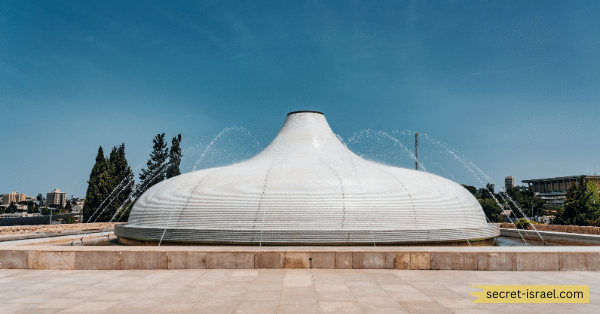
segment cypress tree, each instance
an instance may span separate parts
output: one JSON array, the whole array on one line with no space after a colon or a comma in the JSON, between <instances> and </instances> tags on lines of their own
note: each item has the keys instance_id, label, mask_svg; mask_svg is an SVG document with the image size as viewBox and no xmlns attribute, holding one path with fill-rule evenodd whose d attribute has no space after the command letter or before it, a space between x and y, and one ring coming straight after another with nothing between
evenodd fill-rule
<instances>
[{"instance_id":1,"label":"cypress tree","mask_svg":"<svg viewBox=\"0 0 600 314\"><path fill-rule=\"evenodd\" d=\"M134 173L130 168L126 159L125 154L125 147L124 143L118 148L117 157L113 166L115 170L116 175L119 179L119 182L122 182L124 188L120 195L116 199L118 206L124 205L123 208L127 208L125 203L130 196L133 190L134 184ZM128 212L122 215L121 219L125 222L128 218ZM117 207L115 210L119 209Z\"/></svg>"},{"instance_id":2,"label":"cypress tree","mask_svg":"<svg viewBox=\"0 0 600 314\"><path fill-rule=\"evenodd\" d=\"M91 216L92 221L105 222L109 221L121 205L124 204L133 189L133 182L134 175L127 162L125 155L125 147L122 143L119 147L114 146L108 158L105 157L102 147L99 148L95 163L90 176L83 212L84 222L87 222ZM101 205L101 209L97 210Z\"/></svg>"},{"instance_id":3,"label":"cypress tree","mask_svg":"<svg viewBox=\"0 0 600 314\"><path fill-rule=\"evenodd\" d=\"M166 174L167 179L180 175L181 173L179 168L182 156L182 152L180 147L181 139L181 133L179 135L173 138L171 147L169 153L169 168Z\"/></svg>"},{"instance_id":4,"label":"cypress tree","mask_svg":"<svg viewBox=\"0 0 600 314\"><path fill-rule=\"evenodd\" d=\"M140 181L136 195L137 196L141 195L152 186L164 180L166 171L168 170L167 160L169 156L169 152L167 146L167 144L164 139L165 133L157 135L153 140L153 151L150 155L150 158L147 163L147 169L142 169L140 176L139 175Z\"/></svg>"},{"instance_id":5,"label":"cypress tree","mask_svg":"<svg viewBox=\"0 0 600 314\"><path fill-rule=\"evenodd\" d=\"M102 147L100 146L96 157L96 161L92 169L88 183L88 188L86 192L86 196L83 210L83 221L87 222L111 191L110 189L110 176L109 172L110 168L109 164L104 155Z\"/></svg>"},{"instance_id":6,"label":"cypress tree","mask_svg":"<svg viewBox=\"0 0 600 314\"><path fill-rule=\"evenodd\" d=\"M112 194L107 196L109 197L104 206L108 206L98 218L98 221L110 221L112 217L119 208L120 206L124 205L133 189L133 180L134 176L132 171L129 166L125 156L125 148L124 143L118 147L114 147L109 156L109 163L110 167L109 171L110 175L110 190Z\"/></svg>"}]
</instances>

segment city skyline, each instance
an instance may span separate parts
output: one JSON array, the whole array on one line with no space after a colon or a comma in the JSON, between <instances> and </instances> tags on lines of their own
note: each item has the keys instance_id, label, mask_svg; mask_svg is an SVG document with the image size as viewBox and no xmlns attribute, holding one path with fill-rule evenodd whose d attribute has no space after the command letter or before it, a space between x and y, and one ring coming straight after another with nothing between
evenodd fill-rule
<instances>
[{"instance_id":1,"label":"city skyline","mask_svg":"<svg viewBox=\"0 0 600 314\"><path fill-rule=\"evenodd\" d=\"M14 191L34 196L58 188L76 197L83 197L99 145L108 156L112 147L125 143L127 159L136 176L148 160L155 134L165 133L167 141L181 132L183 153L182 172L239 161L258 152L274 138L289 111L316 110L323 112L332 128L348 146L367 158L412 169L409 152L414 149L414 132L422 133L419 153L426 170L464 184L482 186L469 172L474 171L482 181L489 181L474 165L501 187L506 176L514 176L519 186L522 180L597 173L600 146L599 105L600 59L599 3L582 2L510 1L501 3L472 1L456 4L421 2L321 2L224 4L220 3L105 2L97 3L29 1L1 3L4 14L0 21L0 41L5 48L0 57L0 131L6 144L0 152L0 195ZM387 135L401 141L406 149L395 142Z\"/></svg>"}]
</instances>

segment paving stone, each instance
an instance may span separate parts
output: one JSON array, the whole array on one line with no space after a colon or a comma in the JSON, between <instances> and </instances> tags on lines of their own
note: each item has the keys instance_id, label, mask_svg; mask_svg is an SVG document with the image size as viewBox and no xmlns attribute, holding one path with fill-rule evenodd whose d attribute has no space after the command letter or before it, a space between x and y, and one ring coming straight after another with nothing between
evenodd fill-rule
<instances>
[{"instance_id":1,"label":"paving stone","mask_svg":"<svg viewBox=\"0 0 600 314\"><path fill-rule=\"evenodd\" d=\"M153 311L160 313L185 313L191 310L198 302L192 302L188 301L173 302L174 301L166 302L165 302L157 306L152 308Z\"/></svg>"},{"instance_id":2,"label":"paving stone","mask_svg":"<svg viewBox=\"0 0 600 314\"><path fill-rule=\"evenodd\" d=\"M403 285L381 285L382 289L383 289L389 293L415 293L420 292L412 286L410 285L405 284Z\"/></svg>"},{"instance_id":3,"label":"paving stone","mask_svg":"<svg viewBox=\"0 0 600 314\"><path fill-rule=\"evenodd\" d=\"M376 288L380 287L373 281L369 279L371 278L366 277L362 277L360 278L354 278L357 279L361 279L359 280L346 280L345 283L348 287L370 288Z\"/></svg>"},{"instance_id":4,"label":"paving stone","mask_svg":"<svg viewBox=\"0 0 600 314\"><path fill-rule=\"evenodd\" d=\"M360 306L355 302L339 302L319 301L318 304L320 313L349 313L347 314L356 313L364 313Z\"/></svg>"},{"instance_id":5,"label":"paving stone","mask_svg":"<svg viewBox=\"0 0 600 314\"><path fill-rule=\"evenodd\" d=\"M395 300L399 302L413 301L428 302L433 301L433 300L422 292L418 291L420 292L389 292L389 295Z\"/></svg>"},{"instance_id":6,"label":"paving stone","mask_svg":"<svg viewBox=\"0 0 600 314\"><path fill-rule=\"evenodd\" d=\"M320 312L316 300L315 300L314 304L310 303L288 303L280 302L277 311L278 314L319 314Z\"/></svg>"},{"instance_id":7,"label":"paving stone","mask_svg":"<svg viewBox=\"0 0 600 314\"><path fill-rule=\"evenodd\" d=\"M357 301L362 308L378 307L387 308L401 308L397 301L392 298L393 297L387 296L359 296L361 297L356 297Z\"/></svg>"},{"instance_id":8,"label":"paving stone","mask_svg":"<svg viewBox=\"0 0 600 314\"><path fill-rule=\"evenodd\" d=\"M69 307L59 313L97 313L105 311L117 304L117 302L83 302L70 307Z\"/></svg>"},{"instance_id":9,"label":"paving stone","mask_svg":"<svg viewBox=\"0 0 600 314\"><path fill-rule=\"evenodd\" d=\"M438 303L434 301L404 301L399 303L407 312L412 313L425 313L429 314L438 313L446 313L450 314L453 312L444 307Z\"/></svg>"},{"instance_id":10,"label":"paving stone","mask_svg":"<svg viewBox=\"0 0 600 314\"><path fill-rule=\"evenodd\" d=\"M291 272L287 271L283 286L286 287L312 287L313 285L312 280L312 276L310 272Z\"/></svg>"},{"instance_id":11,"label":"paving stone","mask_svg":"<svg viewBox=\"0 0 600 314\"><path fill-rule=\"evenodd\" d=\"M237 306L237 303L234 307L234 305L218 306L201 306L197 307L198 305L194 307L189 311L187 313L211 314L229 314L233 313L233 312Z\"/></svg>"},{"instance_id":12,"label":"paving stone","mask_svg":"<svg viewBox=\"0 0 600 314\"><path fill-rule=\"evenodd\" d=\"M259 271L249 270L240 270L238 271L233 271L231 274L231 276L236 277L255 277L258 275Z\"/></svg>"},{"instance_id":13,"label":"paving stone","mask_svg":"<svg viewBox=\"0 0 600 314\"><path fill-rule=\"evenodd\" d=\"M474 309L485 310L479 304L471 302L471 299L467 298L470 295L465 295L462 297L450 297L432 296L431 298L438 303L447 308L452 310L453 312L458 309Z\"/></svg>"},{"instance_id":14,"label":"paving stone","mask_svg":"<svg viewBox=\"0 0 600 314\"><path fill-rule=\"evenodd\" d=\"M354 287L350 288L351 292L356 296L354 297L367 296L375 296L386 297L390 295L384 290L380 287L378 286L376 287Z\"/></svg>"},{"instance_id":15,"label":"paving stone","mask_svg":"<svg viewBox=\"0 0 600 314\"><path fill-rule=\"evenodd\" d=\"M279 301L280 305L285 304L291 304L310 305L314 305L315 307L319 307L317 303L318 301L315 296L301 296L295 295L291 296L287 295L282 295Z\"/></svg>"},{"instance_id":16,"label":"paving stone","mask_svg":"<svg viewBox=\"0 0 600 314\"><path fill-rule=\"evenodd\" d=\"M248 287L249 291L274 291L281 292L283 287L283 280L254 280L250 286Z\"/></svg>"},{"instance_id":17,"label":"paving stone","mask_svg":"<svg viewBox=\"0 0 600 314\"><path fill-rule=\"evenodd\" d=\"M355 295L348 291L318 291L317 290L316 295L317 300L322 301L334 302L337 301L356 302L356 300Z\"/></svg>"},{"instance_id":18,"label":"paving stone","mask_svg":"<svg viewBox=\"0 0 600 314\"><path fill-rule=\"evenodd\" d=\"M144 292L137 291L135 290L127 292L113 292L109 290L108 291L110 292L101 295L97 297L93 298L93 301L116 301L127 300L131 298L133 297L131 296L137 296L138 293L142 293Z\"/></svg>"},{"instance_id":19,"label":"paving stone","mask_svg":"<svg viewBox=\"0 0 600 314\"><path fill-rule=\"evenodd\" d=\"M197 304L192 308L198 308L212 306L232 306L236 307L242 300L242 296L221 296L220 294L215 296L204 296L199 299Z\"/></svg>"},{"instance_id":20,"label":"paving stone","mask_svg":"<svg viewBox=\"0 0 600 314\"><path fill-rule=\"evenodd\" d=\"M278 302L280 299L281 295L280 291L259 291L261 292L248 291L243 297L243 301L259 302L270 301Z\"/></svg>"},{"instance_id":21,"label":"paving stone","mask_svg":"<svg viewBox=\"0 0 600 314\"><path fill-rule=\"evenodd\" d=\"M376 307L363 307L361 306L365 314L408 314L408 312L401 307L396 308L396 307L392 308Z\"/></svg>"},{"instance_id":22,"label":"paving stone","mask_svg":"<svg viewBox=\"0 0 600 314\"><path fill-rule=\"evenodd\" d=\"M282 287L281 293L282 297L285 296L299 296L312 297L316 297L316 293L314 288L313 286L309 286L307 287Z\"/></svg>"},{"instance_id":23,"label":"paving stone","mask_svg":"<svg viewBox=\"0 0 600 314\"><path fill-rule=\"evenodd\" d=\"M313 278L313 284L316 285L321 285L326 284L324 285L331 284L336 284L341 285L345 284L345 281L340 277L330 277L332 278L324 279L314 278L314 275Z\"/></svg>"},{"instance_id":24,"label":"paving stone","mask_svg":"<svg viewBox=\"0 0 600 314\"><path fill-rule=\"evenodd\" d=\"M273 314L277 313L278 303L277 301L269 302L258 302L244 301L239 304L237 308L233 313L240 314L266 314L273 313Z\"/></svg>"},{"instance_id":25,"label":"paving stone","mask_svg":"<svg viewBox=\"0 0 600 314\"><path fill-rule=\"evenodd\" d=\"M452 313L457 314L491 314L492 312L486 309L471 309L473 308L466 309L461 308L457 309L451 309ZM531 312L528 314L532 314Z\"/></svg>"},{"instance_id":26,"label":"paving stone","mask_svg":"<svg viewBox=\"0 0 600 314\"><path fill-rule=\"evenodd\" d=\"M314 287L315 291L349 291L349 287L343 284L315 284Z\"/></svg>"},{"instance_id":27,"label":"paving stone","mask_svg":"<svg viewBox=\"0 0 600 314\"><path fill-rule=\"evenodd\" d=\"M0 270L0 313L145 313L354 313L546 313L550 312L583 314L600 312L600 294L594 291L600 289L600 273L589 271L540 272L536 271L497 271L493 272L455 271L367 270L296 270L292 269L256 270L219 270L190 271L172 270L94 271L49 271L27 270L16 272L12 270ZM590 304L477 304L468 302L475 299L467 294L475 290L469 284L522 284L590 284ZM403 284L377 284L386 281L388 277L399 281ZM234 281L238 279L252 279L252 281ZM60 283L78 283L78 285L64 285ZM111 291L111 284L116 286Z\"/></svg>"}]
</instances>

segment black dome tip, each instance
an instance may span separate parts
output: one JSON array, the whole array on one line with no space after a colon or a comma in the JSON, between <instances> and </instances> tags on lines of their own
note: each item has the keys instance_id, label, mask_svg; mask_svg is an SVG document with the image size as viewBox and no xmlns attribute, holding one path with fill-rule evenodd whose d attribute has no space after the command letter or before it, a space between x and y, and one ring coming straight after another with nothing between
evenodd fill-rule
<instances>
[{"instance_id":1,"label":"black dome tip","mask_svg":"<svg viewBox=\"0 0 600 314\"><path fill-rule=\"evenodd\" d=\"M324 115L322 112L309 110L301 110L299 111L294 111L287 114L288 116L293 114L302 113L315 113L319 114Z\"/></svg>"}]
</instances>

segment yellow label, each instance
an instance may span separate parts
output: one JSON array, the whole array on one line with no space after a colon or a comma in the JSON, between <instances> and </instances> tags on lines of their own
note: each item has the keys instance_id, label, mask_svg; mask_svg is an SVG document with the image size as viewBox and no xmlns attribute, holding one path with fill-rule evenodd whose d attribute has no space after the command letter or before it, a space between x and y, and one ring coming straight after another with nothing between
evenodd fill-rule
<instances>
[{"instance_id":1,"label":"yellow label","mask_svg":"<svg viewBox=\"0 0 600 314\"><path fill-rule=\"evenodd\" d=\"M468 293L471 295L479 298L470 302L477 303L589 303L589 285L478 285L469 287L483 289L483 291L479 291Z\"/></svg>"}]
</instances>

